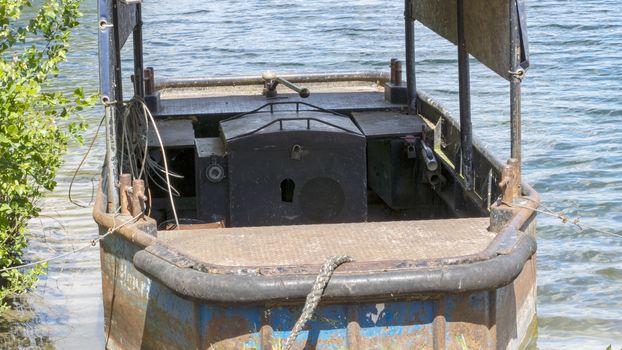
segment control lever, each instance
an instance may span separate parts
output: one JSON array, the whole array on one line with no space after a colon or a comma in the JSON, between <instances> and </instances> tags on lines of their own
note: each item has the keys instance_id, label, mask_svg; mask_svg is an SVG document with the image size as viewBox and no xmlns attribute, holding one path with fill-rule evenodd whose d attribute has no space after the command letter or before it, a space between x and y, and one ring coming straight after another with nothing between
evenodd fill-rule
<instances>
[{"instance_id":1,"label":"control lever","mask_svg":"<svg viewBox=\"0 0 622 350\"><path fill-rule=\"evenodd\" d=\"M277 76L273 71L267 71L261 74L264 81L264 87L263 94L267 97L275 97L277 94L276 88L279 83L285 86L298 93L301 98L306 98L310 95L310 91L307 88L301 87L290 82L283 78Z\"/></svg>"}]
</instances>

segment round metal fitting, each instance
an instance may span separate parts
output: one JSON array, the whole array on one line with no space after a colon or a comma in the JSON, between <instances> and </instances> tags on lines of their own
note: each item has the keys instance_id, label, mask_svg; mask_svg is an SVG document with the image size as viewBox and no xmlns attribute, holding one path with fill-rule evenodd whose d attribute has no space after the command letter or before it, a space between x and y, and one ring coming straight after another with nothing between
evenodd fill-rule
<instances>
[{"instance_id":1,"label":"round metal fitting","mask_svg":"<svg viewBox=\"0 0 622 350\"><path fill-rule=\"evenodd\" d=\"M223 167L219 164L210 164L206 169L206 176L208 180L209 181L213 183L217 183L223 180L225 176L225 172Z\"/></svg>"}]
</instances>

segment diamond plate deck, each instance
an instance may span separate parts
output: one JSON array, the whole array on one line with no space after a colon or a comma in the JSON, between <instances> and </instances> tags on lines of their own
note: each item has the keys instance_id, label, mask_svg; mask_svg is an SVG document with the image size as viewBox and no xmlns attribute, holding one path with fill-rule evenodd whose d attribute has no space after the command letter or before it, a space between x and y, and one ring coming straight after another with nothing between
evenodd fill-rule
<instances>
[{"instance_id":1,"label":"diamond plate deck","mask_svg":"<svg viewBox=\"0 0 622 350\"><path fill-rule=\"evenodd\" d=\"M234 228L186 231L159 231L157 240L160 247L169 250L176 255L205 266L224 266L232 268L243 268L293 266L320 266L327 256L349 254L358 263L375 264L387 261L421 261L466 256L480 253L489 246L496 234L486 230L489 224L489 218L456 219L340 224Z\"/></svg>"}]
</instances>

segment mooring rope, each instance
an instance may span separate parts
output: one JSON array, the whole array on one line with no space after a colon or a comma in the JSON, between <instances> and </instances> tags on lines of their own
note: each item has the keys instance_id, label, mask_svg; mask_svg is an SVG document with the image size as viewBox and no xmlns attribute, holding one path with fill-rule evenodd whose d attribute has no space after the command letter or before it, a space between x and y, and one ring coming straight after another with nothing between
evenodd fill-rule
<instances>
[{"instance_id":1,"label":"mooring rope","mask_svg":"<svg viewBox=\"0 0 622 350\"><path fill-rule=\"evenodd\" d=\"M144 213L140 213L140 214L121 224L117 226L115 225L112 227L104 234L95 239L91 240L88 244L78 248L73 249L69 252L54 256L50 258L40 260L29 263L24 264L0 269L0 273L12 270L35 266L39 265L66 257L91 247L95 246L98 242L102 240L119 229L129 224L136 222ZM114 223L114 216L113 221Z\"/></svg>"},{"instance_id":2,"label":"mooring rope","mask_svg":"<svg viewBox=\"0 0 622 350\"><path fill-rule=\"evenodd\" d=\"M299 333L310 319L311 319L321 299L322 295L336 268L344 263L353 261L350 256L330 256L323 264L318 275L317 276L311 291L306 297L306 301L301 314L290 334L282 350L289 350L293 345Z\"/></svg>"},{"instance_id":3,"label":"mooring rope","mask_svg":"<svg viewBox=\"0 0 622 350\"><path fill-rule=\"evenodd\" d=\"M539 213L557 218L561 220L563 224L569 223L577 227L581 232L587 229L604 234L609 235L620 238L622 238L622 234L617 233L593 227L587 225L583 223L579 217L573 218L566 215L563 211L557 212L541 204L539 205L544 209L534 209L531 207L513 203L509 203L505 201L500 202L511 207L524 208L535 211Z\"/></svg>"}]
</instances>

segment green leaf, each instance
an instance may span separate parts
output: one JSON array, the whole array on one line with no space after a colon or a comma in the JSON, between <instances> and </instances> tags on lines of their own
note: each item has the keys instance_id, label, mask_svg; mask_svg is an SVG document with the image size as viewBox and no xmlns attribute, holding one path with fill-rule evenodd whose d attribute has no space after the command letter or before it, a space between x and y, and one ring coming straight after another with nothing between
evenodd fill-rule
<instances>
[{"instance_id":1,"label":"green leaf","mask_svg":"<svg viewBox=\"0 0 622 350\"><path fill-rule=\"evenodd\" d=\"M18 135L19 130L17 126L15 125L9 125L6 131L9 136L13 138L17 137Z\"/></svg>"}]
</instances>

